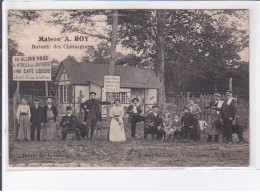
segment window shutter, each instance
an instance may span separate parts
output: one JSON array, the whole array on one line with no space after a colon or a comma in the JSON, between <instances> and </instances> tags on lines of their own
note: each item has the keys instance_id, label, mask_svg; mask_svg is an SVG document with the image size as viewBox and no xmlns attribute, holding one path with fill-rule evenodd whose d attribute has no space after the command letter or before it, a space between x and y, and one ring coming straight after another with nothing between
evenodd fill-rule
<instances>
[{"instance_id":1,"label":"window shutter","mask_svg":"<svg viewBox=\"0 0 260 194\"><path fill-rule=\"evenodd\" d=\"M72 85L69 85L68 88L67 93L68 91L68 96L67 94L68 98L69 103L72 103L73 99L73 89Z\"/></svg>"},{"instance_id":2,"label":"window shutter","mask_svg":"<svg viewBox=\"0 0 260 194\"><path fill-rule=\"evenodd\" d=\"M60 86L60 103L63 103L63 86Z\"/></svg>"}]
</instances>

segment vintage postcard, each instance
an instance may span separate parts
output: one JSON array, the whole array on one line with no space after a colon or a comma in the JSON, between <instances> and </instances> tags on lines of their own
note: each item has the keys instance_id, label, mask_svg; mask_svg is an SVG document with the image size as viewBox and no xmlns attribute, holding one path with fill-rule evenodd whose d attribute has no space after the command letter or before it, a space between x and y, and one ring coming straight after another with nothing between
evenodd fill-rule
<instances>
[{"instance_id":1,"label":"vintage postcard","mask_svg":"<svg viewBox=\"0 0 260 194\"><path fill-rule=\"evenodd\" d=\"M8 131L9 167L13 169L17 167L89 167L216 167L247 167L249 163L249 34L249 11L235 9L191 10L147 10L143 9L135 10L24 10L10 9L8 13L8 69L9 127Z\"/></svg>"}]
</instances>

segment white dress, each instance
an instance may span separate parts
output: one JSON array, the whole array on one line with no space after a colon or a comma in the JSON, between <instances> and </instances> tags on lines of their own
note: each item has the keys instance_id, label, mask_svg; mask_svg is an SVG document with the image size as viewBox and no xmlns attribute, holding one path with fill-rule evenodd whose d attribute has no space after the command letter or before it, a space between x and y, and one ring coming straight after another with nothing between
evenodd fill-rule
<instances>
[{"instance_id":1,"label":"white dress","mask_svg":"<svg viewBox=\"0 0 260 194\"><path fill-rule=\"evenodd\" d=\"M110 126L109 137L109 141L116 142L121 142L126 141L126 135L125 135L123 119L124 115L124 111L122 107L120 106L113 106L110 111L110 117L112 117ZM113 117L118 117L118 120L117 120Z\"/></svg>"}]
</instances>

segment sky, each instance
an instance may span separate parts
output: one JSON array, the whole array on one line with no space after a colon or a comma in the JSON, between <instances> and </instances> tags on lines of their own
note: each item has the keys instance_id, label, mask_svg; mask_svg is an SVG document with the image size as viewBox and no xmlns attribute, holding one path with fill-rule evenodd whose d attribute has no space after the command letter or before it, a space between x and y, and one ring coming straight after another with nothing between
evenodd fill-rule
<instances>
[{"instance_id":1,"label":"sky","mask_svg":"<svg viewBox=\"0 0 260 194\"><path fill-rule=\"evenodd\" d=\"M17 19L14 17L10 17L10 21L16 25L11 25L11 33L9 34L9 38L14 39L17 43L19 47L19 51L29 56L36 55L47 55L54 59L61 61L69 55L74 56L78 61L85 55L86 49L65 49L63 45L86 46L97 46L97 44L101 42L98 38L89 37L87 41L74 41L75 36L82 36L81 34L68 32L62 33L61 34L62 28L61 26L55 26L52 24L48 24L44 22L49 19L52 11L41 11L41 17L36 21L32 21L26 25L22 22L12 22ZM98 21L99 26L95 27L96 33L105 33L102 30L106 25L104 21L104 16L97 16L92 19ZM119 44L117 46L117 52L124 54L132 53L132 51ZM61 38L61 41L44 42L38 41L39 37ZM243 61L248 61L249 55L249 51L246 47L240 54ZM52 49L32 49L33 45L38 46L50 46ZM248 31L248 23L244 22L241 28ZM86 31L92 33L94 27L86 26ZM71 41L67 42L65 40L66 35ZM61 49L54 49L55 45L56 47L60 46ZM109 41L105 43L110 44Z\"/></svg>"}]
</instances>

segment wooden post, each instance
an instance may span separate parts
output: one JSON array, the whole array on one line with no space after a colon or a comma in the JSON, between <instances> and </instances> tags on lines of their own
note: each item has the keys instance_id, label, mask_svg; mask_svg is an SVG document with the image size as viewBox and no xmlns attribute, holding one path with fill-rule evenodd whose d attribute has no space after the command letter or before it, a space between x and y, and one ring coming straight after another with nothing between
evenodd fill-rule
<instances>
[{"instance_id":1,"label":"wooden post","mask_svg":"<svg viewBox=\"0 0 260 194\"><path fill-rule=\"evenodd\" d=\"M189 100L190 96L190 92L187 92L187 100Z\"/></svg>"},{"instance_id":2,"label":"wooden post","mask_svg":"<svg viewBox=\"0 0 260 194\"><path fill-rule=\"evenodd\" d=\"M111 54L110 58L109 71L109 75L113 76L114 74L114 70L116 59L116 47L117 35L118 19L118 12L117 10L113 10L113 21L112 28L111 41L111 45L110 54Z\"/></svg>"},{"instance_id":3,"label":"wooden post","mask_svg":"<svg viewBox=\"0 0 260 194\"><path fill-rule=\"evenodd\" d=\"M16 139L18 130L18 125L16 117L16 113L18 105L19 105L20 95L20 83L21 82L17 81L17 87L13 97L13 125L14 129L13 130L14 134L14 138Z\"/></svg>"},{"instance_id":4,"label":"wooden post","mask_svg":"<svg viewBox=\"0 0 260 194\"><path fill-rule=\"evenodd\" d=\"M117 36L118 18L118 10L113 10L113 20L112 29L111 40L110 57L109 71L109 75L113 76L114 75L114 71L116 59L116 52ZM113 99L113 95L110 91L109 93L105 92L106 100L107 102L107 99ZM108 106L109 111L110 110L110 106Z\"/></svg>"},{"instance_id":5,"label":"wooden post","mask_svg":"<svg viewBox=\"0 0 260 194\"><path fill-rule=\"evenodd\" d=\"M84 96L82 93L82 90L80 90L79 100L79 104L83 103L82 102L82 100ZM82 123L82 111L80 107L79 111L80 109L80 120Z\"/></svg>"},{"instance_id":6,"label":"wooden post","mask_svg":"<svg viewBox=\"0 0 260 194\"><path fill-rule=\"evenodd\" d=\"M45 89L46 97L48 97L48 83L49 82L45 81Z\"/></svg>"},{"instance_id":7,"label":"wooden post","mask_svg":"<svg viewBox=\"0 0 260 194\"><path fill-rule=\"evenodd\" d=\"M165 47L164 43L165 39L165 22L166 14L164 10L156 10L157 26L156 45L156 59L155 70L157 75L160 80L162 86L158 90L158 103L160 107L161 111L162 110L166 109L165 96L165 80L164 76L165 62L164 57L165 59Z\"/></svg>"},{"instance_id":8,"label":"wooden post","mask_svg":"<svg viewBox=\"0 0 260 194\"><path fill-rule=\"evenodd\" d=\"M229 90L232 91L232 78L230 78L229 81Z\"/></svg>"}]
</instances>

